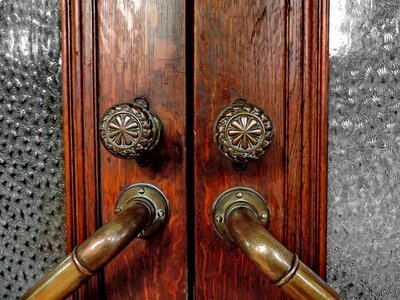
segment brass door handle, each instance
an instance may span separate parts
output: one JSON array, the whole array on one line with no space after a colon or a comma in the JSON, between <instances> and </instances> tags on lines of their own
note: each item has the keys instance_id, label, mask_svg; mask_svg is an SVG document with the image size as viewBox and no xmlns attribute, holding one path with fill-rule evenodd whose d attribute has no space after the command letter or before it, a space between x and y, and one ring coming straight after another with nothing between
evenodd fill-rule
<instances>
[{"instance_id":1,"label":"brass door handle","mask_svg":"<svg viewBox=\"0 0 400 300\"><path fill-rule=\"evenodd\" d=\"M148 103L146 99L142 97L138 97L131 102L119 103L109 108L104 114L100 122L99 132L102 143L106 150L115 156L120 158L131 159L136 159L140 165L144 165L148 162L146 155L158 145L161 139L162 133L162 123L159 117L148 109Z\"/></svg>"},{"instance_id":2,"label":"brass door handle","mask_svg":"<svg viewBox=\"0 0 400 300\"><path fill-rule=\"evenodd\" d=\"M220 151L228 158L233 161L234 168L239 171L243 171L249 162L256 160L265 155L271 146L274 134L274 129L272 121L265 111L255 105L247 103L245 99L238 99L222 111L218 117L214 125L214 139Z\"/></svg>"},{"instance_id":3,"label":"brass door handle","mask_svg":"<svg viewBox=\"0 0 400 300\"><path fill-rule=\"evenodd\" d=\"M237 187L229 190L220 195L214 204L213 213L214 224L217 231L224 239L237 245L248 257L268 278L274 285L280 287L283 291L294 299L313 299L317 300L326 299L341 299L341 297L324 281L301 261L298 257L277 241L269 232L265 227L270 215L269 209L260 195L251 189L241 187Z\"/></svg>"},{"instance_id":4,"label":"brass door handle","mask_svg":"<svg viewBox=\"0 0 400 300\"><path fill-rule=\"evenodd\" d=\"M169 220L169 208L167 199L160 190L153 186L148 184L136 184L129 187L121 193L116 204L115 216L107 223L97 230L94 234L81 244L76 247L72 253L22 296L21 300L50 300L65 299L83 284L88 279L94 275L109 262L129 244L135 237L145 238L158 232L163 225Z\"/></svg>"}]
</instances>

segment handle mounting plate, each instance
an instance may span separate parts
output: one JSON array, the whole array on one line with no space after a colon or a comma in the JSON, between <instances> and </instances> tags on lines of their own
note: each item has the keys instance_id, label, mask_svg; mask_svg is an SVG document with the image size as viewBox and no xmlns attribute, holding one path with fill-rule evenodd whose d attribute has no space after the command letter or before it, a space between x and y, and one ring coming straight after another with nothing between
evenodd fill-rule
<instances>
[{"instance_id":1,"label":"handle mounting plate","mask_svg":"<svg viewBox=\"0 0 400 300\"><path fill-rule=\"evenodd\" d=\"M167 199L165 195L156 187L150 184L144 183L137 183L131 185L122 191L117 200L115 208L115 214L117 214L126 206L133 201L138 201L146 205L149 209L152 215L153 223L151 224L144 230L141 233L138 237L144 239L154 235L166 224L169 218L170 214L169 204Z\"/></svg>"},{"instance_id":2,"label":"handle mounting plate","mask_svg":"<svg viewBox=\"0 0 400 300\"><path fill-rule=\"evenodd\" d=\"M250 188L244 187L235 187L226 191L219 196L214 203L213 208L213 221L215 229L221 237L228 241L233 242L233 239L230 235L225 223L229 214L234 208L245 207L250 209L264 226L266 227L271 214L269 206L265 202L262 196Z\"/></svg>"}]
</instances>

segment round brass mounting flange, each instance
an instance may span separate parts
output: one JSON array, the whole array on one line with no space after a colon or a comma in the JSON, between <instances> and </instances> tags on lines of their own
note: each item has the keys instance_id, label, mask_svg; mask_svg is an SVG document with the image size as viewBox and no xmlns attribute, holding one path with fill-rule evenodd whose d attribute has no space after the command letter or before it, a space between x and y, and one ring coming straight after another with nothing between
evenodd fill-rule
<instances>
[{"instance_id":1,"label":"round brass mounting flange","mask_svg":"<svg viewBox=\"0 0 400 300\"><path fill-rule=\"evenodd\" d=\"M214 226L219 235L227 241L234 242L230 234L225 222L232 211L237 208L244 207L249 208L263 225L266 226L271 215L269 207L265 202L262 196L250 188L242 187L236 187L226 191L219 196L214 203L213 208L213 220Z\"/></svg>"},{"instance_id":2,"label":"round brass mounting flange","mask_svg":"<svg viewBox=\"0 0 400 300\"><path fill-rule=\"evenodd\" d=\"M148 207L152 217L153 222L147 226L147 228L141 232L141 234L137 237L142 238L147 238L157 233L167 222L169 218L170 214L169 204L167 199L165 195L156 187L150 184L142 183L139 183L131 185L121 192L117 200L115 208L115 214L119 213L123 208L133 201L133 202L137 201L142 203Z\"/></svg>"}]
</instances>

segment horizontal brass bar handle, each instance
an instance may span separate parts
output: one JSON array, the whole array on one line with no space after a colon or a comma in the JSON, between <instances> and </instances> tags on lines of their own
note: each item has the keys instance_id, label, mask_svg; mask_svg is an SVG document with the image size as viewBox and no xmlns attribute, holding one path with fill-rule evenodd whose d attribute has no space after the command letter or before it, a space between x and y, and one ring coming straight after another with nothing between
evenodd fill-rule
<instances>
[{"instance_id":1,"label":"horizontal brass bar handle","mask_svg":"<svg viewBox=\"0 0 400 300\"><path fill-rule=\"evenodd\" d=\"M97 230L94 234L81 244L77 246L71 254L63 261L34 285L31 289L22 296L21 300L55 300L64 299L68 297L88 279L94 275L117 255L135 238L139 236L147 236L156 232L168 220L169 212L167 199L158 189L153 186L146 184L137 184L129 187L121 194L117 202L116 209L117 214L107 223Z\"/></svg>"},{"instance_id":2,"label":"horizontal brass bar handle","mask_svg":"<svg viewBox=\"0 0 400 300\"><path fill-rule=\"evenodd\" d=\"M342 299L331 287L309 268L299 260L297 256L291 252L276 240L263 226L257 218L253 210L246 207L238 207L232 209L226 217L226 225L230 235L234 241L263 273L268 277L273 284L280 287L283 291L294 299L313 299L317 300L326 299Z\"/></svg>"}]
</instances>

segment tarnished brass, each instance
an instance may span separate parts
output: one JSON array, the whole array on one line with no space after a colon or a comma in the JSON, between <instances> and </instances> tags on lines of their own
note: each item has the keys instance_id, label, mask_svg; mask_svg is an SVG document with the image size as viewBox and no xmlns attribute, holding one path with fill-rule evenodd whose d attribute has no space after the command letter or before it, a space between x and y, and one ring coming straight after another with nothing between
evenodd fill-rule
<instances>
[{"instance_id":1,"label":"tarnished brass","mask_svg":"<svg viewBox=\"0 0 400 300\"><path fill-rule=\"evenodd\" d=\"M157 213L161 207L156 208L152 203L156 202L160 204L165 213L161 223L165 223L168 219L169 214L168 203L164 195L156 187L146 184L135 184L128 188L121 194L117 203L116 215L107 223L99 229L83 243L76 247L74 251L63 261L38 282L26 293L22 296L21 300L50 300L65 299L84 283L88 279L94 275L120 252L136 237L147 228L154 225ZM141 191L146 190L152 191L144 197L135 194L131 198L129 193L136 189ZM155 229L160 229L162 224L157 224L151 233L155 233ZM153 201L152 195L158 200Z\"/></svg>"},{"instance_id":2,"label":"tarnished brass","mask_svg":"<svg viewBox=\"0 0 400 300\"><path fill-rule=\"evenodd\" d=\"M159 232L160 228L165 225L165 220L169 219L169 207L168 202L165 196L159 189L152 185L148 184L141 183L137 183L130 186L125 189L120 195L116 203L115 212L121 211L127 204L133 198L141 201L145 204L147 204L151 213L153 222L148 226L139 234L138 238L146 238L151 236Z\"/></svg>"},{"instance_id":3,"label":"tarnished brass","mask_svg":"<svg viewBox=\"0 0 400 300\"><path fill-rule=\"evenodd\" d=\"M247 103L245 99L238 99L222 111L218 117L214 125L214 139L218 147L225 156L232 160L236 170L243 171L249 162L258 159L267 153L272 143L274 132L273 124L270 118L265 111L255 105Z\"/></svg>"},{"instance_id":4,"label":"tarnished brass","mask_svg":"<svg viewBox=\"0 0 400 300\"><path fill-rule=\"evenodd\" d=\"M228 214L227 212L237 207L245 207L249 208L254 215L259 217L260 222L265 226L266 226L270 215L270 211L268 206L266 204L261 195L260 195L253 190L249 188L243 187L236 187L226 191L220 195L215 203L213 208L214 216L214 224L217 231L223 238L231 242L235 242L229 232L229 230L226 225L225 219Z\"/></svg>"},{"instance_id":5,"label":"tarnished brass","mask_svg":"<svg viewBox=\"0 0 400 300\"><path fill-rule=\"evenodd\" d=\"M340 299L342 298L331 288L316 274L299 260L299 258L280 243L270 234L261 221L260 215L255 213L256 209L251 203L246 201L246 197L242 197L241 199L234 202L228 207L222 215L222 220L225 224L229 234L229 240L239 246L250 259L268 278L272 284L279 287L288 295L295 299L327 300ZM221 207L218 203L228 191L218 197L214 207ZM217 222L216 217L221 215L220 211L217 216L214 209L214 223ZM239 193L241 188L234 188L234 192ZM261 196L254 192L251 196L258 195L263 200ZM247 188L242 192L248 192Z\"/></svg>"},{"instance_id":6,"label":"tarnished brass","mask_svg":"<svg viewBox=\"0 0 400 300\"><path fill-rule=\"evenodd\" d=\"M109 108L104 114L100 122L99 132L102 143L106 150L115 156L127 159L136 159L140 165L146 165L148 159L147 155L151 151L159 144L162 134L162 123L159 117L148 109L148 103L146 99L142 97L138 97L131 102L119 103Z\"/></svg>"}]
</instances>

